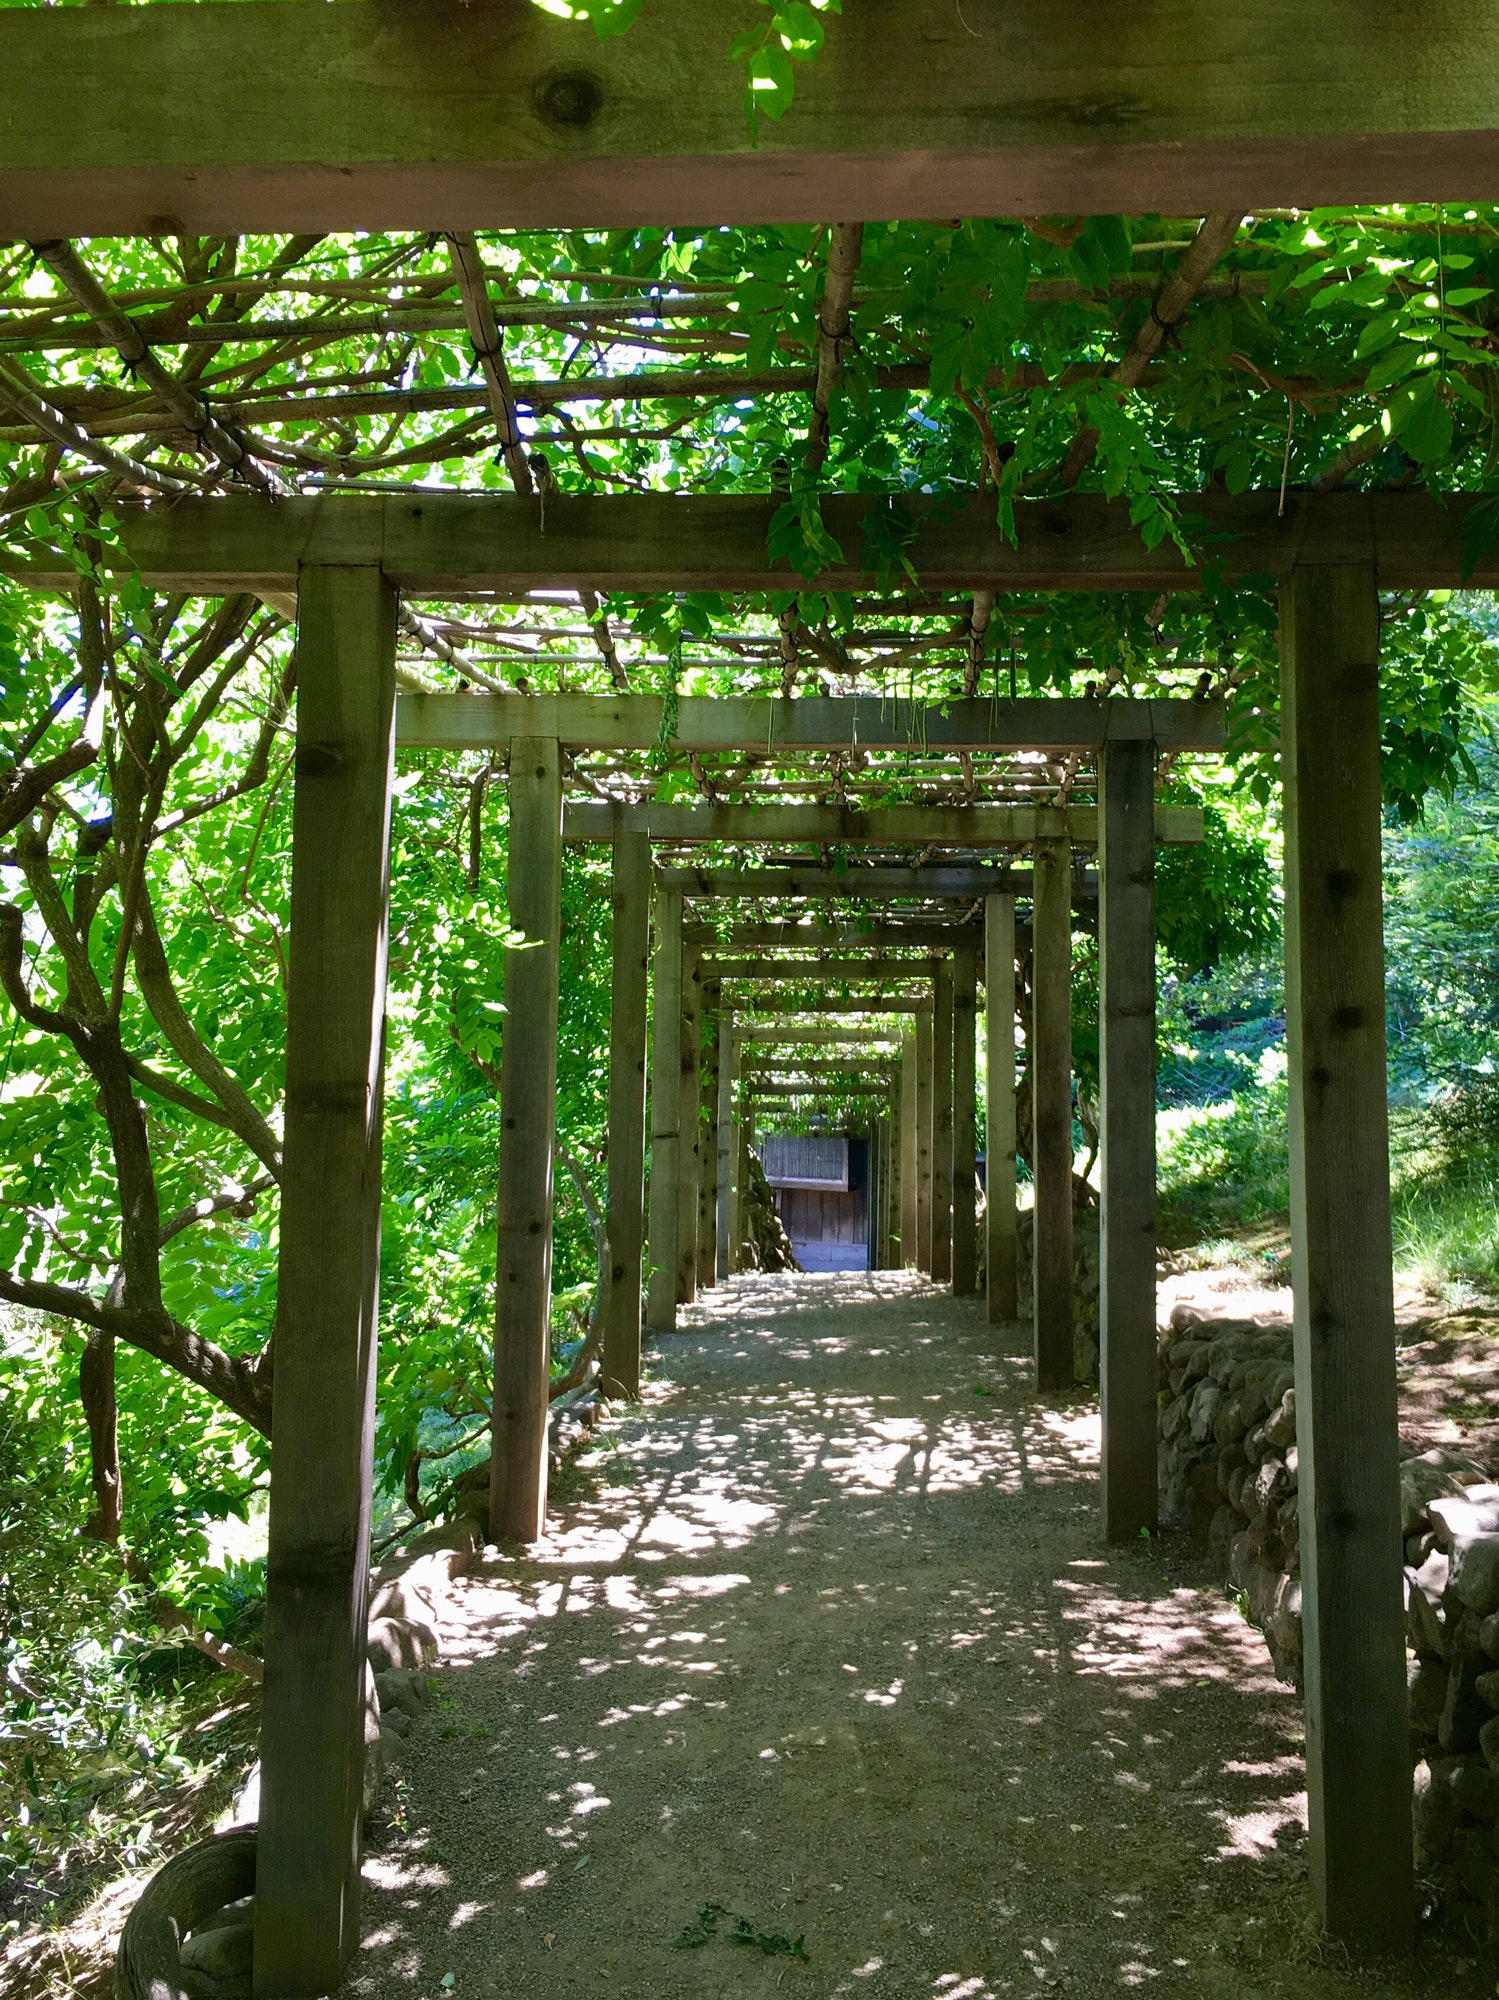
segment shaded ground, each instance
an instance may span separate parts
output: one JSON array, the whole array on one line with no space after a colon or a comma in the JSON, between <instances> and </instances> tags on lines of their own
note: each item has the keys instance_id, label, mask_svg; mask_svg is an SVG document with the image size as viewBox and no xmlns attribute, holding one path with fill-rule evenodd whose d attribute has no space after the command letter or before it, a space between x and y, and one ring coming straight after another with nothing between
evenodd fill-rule
<instances>
[{"instance_id":1,"label":"shaded ground","mask_svg":"<svg viewBox=\"0 0 1499 2000\"><path fill-rule=\"evenodd\" d=\"M1263 1646L1189 1550L1169 1541L1105 1551L1095 1528L1096 1419L1084 1407L1036 1406L1021 1353L995 1355L979 1311L895 1274L744 1279L711 1297L660 1355L646 1405L587 1458L584 1478L534 1559L494 1562L459 1589L435 1706L413 1728L390 1829L368 1862L365 1947L350 1990L376 1996L597 1994L623 2000L751 2000L780 1993L964 2000L1048 1990L1319 2000L1489 1993L1494 1979L1429 1935L1416 1962L1354 1974L1307 1927L1298 1702L1271 1675ZM731 1942L739 1917L762 1942Z\"/></svg>"}]
</instances>

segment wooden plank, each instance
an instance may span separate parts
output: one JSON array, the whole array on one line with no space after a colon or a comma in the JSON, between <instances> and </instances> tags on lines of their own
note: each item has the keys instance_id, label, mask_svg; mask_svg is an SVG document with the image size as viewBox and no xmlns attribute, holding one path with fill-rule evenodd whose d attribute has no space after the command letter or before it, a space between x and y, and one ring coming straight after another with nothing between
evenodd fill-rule
<instances>
[{"instance_id":1,"label":"wooden plank","mask_svg":"<svg viewBox=\"0 0 1499 2000\"><path fill-rule=\"evenodd\" d=\"M1073 1347L1073 1160L1071 1082L1071 929L1068 884L1070 857L1065 839L1038 842L1035 865L1036 887L1033 926L1032 1036L1034 1221L1033 1250L1034 1339L1037 1389L1053 1393L1071 1386L1075 1375Z\"/></svg>"},{"instance_id":2,"label":"wooden plank","mask_svg":"<svg viewBox=\"0 0 1499 2000\"><path fill-rule=\"evenodd\" d=\"M1499 66L1499 25L1458 0L1427 0L1418 37L1396 0L1367 0L1354 21L1332 0L1291 11L1279 0L1226 10L1203 0L1162 0L1146 18L1073 0L976 0L949 19L912 0L830 21L821 59L799 71L793 114L746 130L741 70L702 48L693 0L657 0L627 34L602 40L533 7L466 8L456 0L323 7L247 3L124 15L18 10L0 35L8 102L0 190L7 234L23 236L398 230L635 228L690 214L704 223L773 224L998 213L1176 212L1208 207L1499 200L1499 151L1485 78ZM70 132L47 116L59 75L69 78Z\"/></svg>"},{"instance_id":3,"label":"wooden plank","mask_svg":"<svg viewBox=\"0 0 1499 2000\"><path fill-rule=\"evenodd\" d=\"M806 1002L790 999L739 993L734 1000L746 1021L761 1017L781 1015L824 1014L864 1014L876 1018L914 1012L921 1002L919 998L909 994L897 996L871 995L861 999L830 998L815 996Z\"/></svg>"},{"instance_id":4,"label":"wooden plank","mask_svg":"<svg viewBox=\"0 0 1499 2000\"><path fill-rule=\"evenodd\" d=\"M986 1301L990 1325L1010 1325L1018 1320L1018 1263L1016 1195L1016 1128L1015 1049L1016 993L1014 906L1012 898L997 896L986 899L985 928L986 1132Z\"/></svg>"},{"instance_id":5,"label":"wooden plank","mask_svg":"<svg viewBox=\"0 0 1499 2000\"><path fill-rule=\"evenodd\" d=\"M925 977L922 966L908 957L875 952L853 957L832 957L822 954L810 959L797 959L779 955L733 956L710 950L703 960L721 980L771 980L809 984L843 982L851 985L911 981Z\"/></svg>"},{"instance_id":6,"label":"wooden plank","mask_svg":"<svg viewBox=\"0 0 1499 2000\"><path fill-rule=\"evenodd\" d=\"M818 805L649 805L618 807L592 802L568 805L563 830L568 841L611 841L618 830L645 830L657 843L805 844L991 846L1031 846L1038 838L1061 837L1083 848L1097 845L1097 816L1095 807L1060 808L1000 805L970 807L896 806L857 811ZM1203 839L1200 807L1157 807L1156 838L1165 844L1195 843Z\"/></svg>"},{"instance_id":7,"label":"wooden plank","mask_svg":"<svg viewBox=\"0 0 1499 2000\"><path fill-rule=\"evenodd\" d=\"M953 957L952 1170L952 1281L954 1296L969 1297L977 1293L976 1140L976 1016L979 937L962 940Z\"/></svg>"},{"instance_id":8,"label":"wooden plank","mask_svg":"<svg viewBox=\"0 0 1499 2000\"><path fill-rule=\"evenodd\" d=\"M1413 1902L1389 1189L1380 826L1379 607L1375 581L1366 568L1298 573L1282 596L1281 746L1285 805L1287 983L1292 1237L1311 1877L1319 1914L1333 1935L1360 1949L1403 1950L1411 1943Z\"/></svg>"},{"instance_id":9,"label":"wooden plank","mask_svg":"<svg viewBox=\"0 0 1499 2000\"><path fill-rule=\"evenodd\" d=\"M703 986L702 1054L700 1065L701 1112L697 1203L696 1288L699 1293L713 1286L716 1276L717 1187L719 1152L718 1129L719 1090L718 1083L719 1020L721 995L718 983L700 966Z\"/></svg>"},{"instance_id":10,"label":"wooden plank","mask_svg":"<svg viewBox=\"0 0 1499 2000\"><path fill-rule=\"evenodd\" d=\"M561 779L558 746L553 738L518 738L511 744L507 784L510 814L507 890L509 925L524 941L505 956L506 1011L502 1049L498 1225L498 1258L489 1529L494 1540L536 1541L544 1530L547 1494L552 1235L561 914Z\"/></svg>"},{"instance_id":11,"label":"wooden plank","mask_svg":"<svg viewBox=\"0 0 1499 2000\"><path fill-rule=\"evenodd\" d=\"M915 1268L918 1236L917 1222L918 1168L917 1045L914 1027L903 1036L899 1106L900 1128L900 1207L899 1211L900 1261L901 1268Z\"/></svg>"},{"instance_id":12,"label":"wooden plank","mask_svg":"<svg viewBox=\"0 0 1499 2000\"><path fill-rule=\"evenodd\" d=\"M806 1082L756 1082L755 1098L786 1097L845 1104L852 1100L878 1099L883 1102L891 1097L893 1086L887 1083L872 1083L862 1086L858 1079L813 1079Z\"/></svg>"},{"instance_id":13,"label":"wooden plank","mask_svg":"<svg viewBox=\"0 0 1499 2000\"><path fill-rule=\"evenodd\" d=\"M934 1078L933 1061L934 1000L921 1004L916 1013L917 1216L916 1249L917 1268L928 1276L932 1274L933 1246L932 1191L934 1163L933 1132Z\"/></svg>"},{"instance_id":14,"label":"wooden plank","mask_svg":"<svg viewBox=\"0 0 1499 2000\"><path fill-rule=\"evenodd\" d=\"M1107 698L957 698L940 705L869 696L785 698L681 696L675 705L668 739L677 751L813 751L893 749L935 751L1041 750L1059 753L1096 750L1112 740L1155 740L1176 749L1210 751L1222 748L1227 720L1221 700ZM554 735L571 747L652 751L662 739L663 696L571 693L499 694L476 692L401 695L398 701L398 745L463 750L496 747L521 728Z\"/></svg>"},{"instance_id":15,"label":"wooden plank","mask_svg":"<svg viewBox=\"0 0 1499 2000\"><path fill-rule=\"evenodd\" d=\"M784 897L892 900L900 898L971 899L997 891L1030 894L1030 871L985 868L932 866L907 868L851 867L841 872L815 867L711 870L676 867L660 869L659 880L691 900L771 896Z\"/></svg>"},{"instance_id":16,"label":"wooden plank","mask_svg":"<svg viewBox=\"0 0 1499 2000\"><path fill-rule=\"evenodd\" d=\"M882 1032L871 1029L832 1027L824 1025L774 1025L748 1020L740 1023L735 1032L738 1042L752 1044L775 1043L800 1044L844 1044L866 1046L899 1041L899 1034L893 1031Z\"/></svg>"},{"instance_id":17,"label":"wooden plank","mask_svg":"<svg viewBox=\"0 0 1499 2000\"><path fill-rule=\"evenodd\" d=\"M139 574L148 588L208 594L292 591L304 562L377 562L406 595L452 601L472 595L560 588L664 592L700 589L752 594L789 588L799 581L767 556L767 536L780 496L650 494L553 496L544 511L517 494L424 494L267 498L245 493L175 500L170 507L114 500L121 545L104 549L102 562ZM1169 537L1148 551L1130 520L1130 500L1078 492L1061 500L1018 500L1013 540L1000 528L991 499L954 509L950 497L902 496L914 533L903 552L921 588L936 591L1153 591L1197 588L1202 578ZM1464 518L1484 497L1416 492L1291 494L1267 493L1185 495L1184 512L1214 567L1229 576L1287 577L1298 564L1373 562L1382 590L1462 586L1465 577ZM886 503L880 495L824 495L821 519L843 553L810 587L853 591L868 583L860 565L867 520ZM62 560L29 551L0 557L0 570L42 589L72 591L75 574ZM1481 553L1468 581L1476 588L1499 585L1499 550ZM145 12L96 12L91 18L131 24ZM26 17L28 9L0 10L0 30ZM1184 705L1166 700L1164 727Z\"/></svg>"},{"instance_id":18,"label":"wooden plank","mask_svg":"<svg viewBox=\"0 0 1499 2000\"><path fill-rule=\"evenodd\" d=\"M953 1133L953 977L950 965L944 961L934 977L932 1068L932 1259L930 1273L934 1283L950 1285L952 1279Z\"/></svg>"},{"instance_id":19,"label":"wooden plank","mask_svg":"<svg viewBox=\"0 0 1499 2000\"><path fill-rule=\"evenodd\" d=\"M1155 849L1150 830L1156 767L1153 745L1109 746L1101 764L1101 806L1099 972L1101 1202L1100 1211L1100 1315L1101 1488L1104 1533L1110 1541L1137 1541L1157 1520L1156 1117Z\"/></svg>"},{"instance_id":20,"label":"wooden plank","mask_svg":"<svg viewBox=\"0 0 1499 2000\"><path fill-rule=\"evenodd\" d=\"M780 949L849 952L866 945L871 952L906 947L931 955L951 950L960 929L949 918L909 918L897 920L868 920L838 924L764 921L737 923L720 932L701 922L684 926L685 940L713 952Z\"/></svg>"},{"instance_id":21,"label":"wooden plank","mask_svg":"<svg viewBox=\"0 0 1499 2000\"><path fill-rule=\"evenodd\" d=\"M837 1075L853 1077L867 1076L884 1083L893 1075L894 1065L888 1056L883 1059L872 1055L849 1057L799 1057L771 1051L753 1060L753 1051L745 1051L742 1056L741 1075L752 1088L758 1089L761 1082L807 1077L821 1077Z\"/></svg>"},{"instance_id":22,"label":"wooden plank","mask_svg":"<svg viewBox=\"0 0 1499 2000\"><path fill-rule=\"evenodd\" d=\"M678 1160L677 1305L691 1305L696 1299L697 1250L697 1218L703 1135L701 1112L701 1059L703 1024L702 985L698 951L684 943L680 1021Z\"/></svg>"},{"instance_id":23,"label":"wooden plank","mask_svg":"<svg viewBox=\"0 0 1499 2000\"><path fill-rule=\"evenodd\" d=\"M641 1351L647 1011L651 882L650 843L641 835L622 834L614 845L611 894L612 928L607 1233L610 1250L610 1284L604 1304L602 1370L608 1394L634 1399L639 1396Z\"/></svg>"},{"instance_id":24,"label":"wooden plank","mask_svg":"<svg viewBox=\"0 0 1499 2000\"><path fill-rule=\"evenodd\" d=\"M297 741L294 795L285 1139L279 1254L279 1315L269 1523L256 1954L257 1979L267 1996L314 1996L338 1986L359 1940L367 1575L372 1489L396 598L376 569L308 570L299 592Z\"/></svg>"},{"instance_id":25,"label":"wooden plank","mask_svg":"<svg viewBox=\"0 0 1499 2000\"><path fill-rule=\"evenodd\" d=\"M717 1064L718 1096L716 1131L717 1175L715 1237L715 1281L724 1282L731 1272L734 1219L734 1187L737 1150L737 1129L734 1117L735 1086L738 1072L738 1040L735 1033L736 1019L731 1007L723 1006L719 1015Z\"/></svg>"},{"instance_id":26,"label":"wooden plank","mask_svg":"<svg viewBox=\"0 0 1499 2000\"><path fill-rule=\"evenodd\" d=\"M672 891L657 893L653 960L650 1092L651 1157L649 1189L649 1239L646 1320L653 1332L672 1333L676 1327L681 1086L681 1028L683 961L681 934L681 899Z\"/></svg>"}]
</instances>

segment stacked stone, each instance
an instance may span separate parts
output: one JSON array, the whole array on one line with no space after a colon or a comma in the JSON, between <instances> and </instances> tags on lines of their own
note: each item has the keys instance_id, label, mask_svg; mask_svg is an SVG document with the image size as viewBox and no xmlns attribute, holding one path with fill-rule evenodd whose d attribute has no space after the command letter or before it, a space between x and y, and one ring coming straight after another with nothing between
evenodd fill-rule
<instances>
[{"instance_id":1,"label":"stacked stone","mask_svg":"<svg viewBox=\"0 0 1499 2000\"><path fill-rule=\"evenodd\" d=\"M1160 1344L1160 1479L1163 1519L1205 1530L1253 1621L1266 1632L1278 1674L1299 1684L1301 1650L1298 1462L1296 1449L1294 1376L1290 1330L1249 1321L1207 1321L1179 1306Z\"/></svg>"},{"instance_id":2,"label":"stacked stone","mask_svg":"<svg viewBox=\"0 0 1499 2000\"><path fill-rule=\"evenodd\" d=\"M1077 1382L1097 1382L1099 1375L1100 1335L1100 1275L1099 1238L1096 1214L1075 1210L1073 1229L1074 1374ZM1017 1218L1018 1311L1022 1320L1028 1320L1033 1312L1032 1272L1033 1268L1034 1212L1023 1208Z\"/></svg>"},{"instance_id":3,"label":"stacked stone","mask_svg":"<svg viewBox=\"0 0 1499 2000\"><path fill-rule=\"evenodd\" d=\"M1407 1635L1410 1646L1410 1724L1416 1754L1416 1827L1419 1863L1448 1868L1486 1912L1490 1937L1499 1937L1499 1589L1499 1486L1488 1483L1482 1470L1455 1452L1437 1449L1411 1459L1402 1466L1402 1508L1406 1533Z\"/></svg>"},{"instance_id":4,"label":"stacked stone","mask_svg":"<svg viewBox=\"0 0 1499 2000\"><path fill-rule=\"evenodd\" d=\"M1499 1487L1473 1461L1444 1447L1421 1452L1402 1446L1400 1478L1406 1576L1408 1665L1418 1865L1451 1873L1482 1908L1492 1936L1499 1936ZM1207 1320L1180 1306L1160 1341L1160 1477L1163 1519L1205 1529L1248 1616L1265 1632L1277 1672L1298 1686L1301 1678L1301 1608L1296 1417L1290 1330L1246 1321Z\"/></svg>"},{"instance_id":5,"label":"stacked stone","mask_svg":"<svg viewBox=\"0 0 1499 2000\"><path fill-rule=\"evenodd\" d=\"M744 1254L748 1267L767 1272L801 1270L758 1155L749 1153L750 1185L744 1196L742 1209L745 1229Z\"/></svg>"}]
</instances>

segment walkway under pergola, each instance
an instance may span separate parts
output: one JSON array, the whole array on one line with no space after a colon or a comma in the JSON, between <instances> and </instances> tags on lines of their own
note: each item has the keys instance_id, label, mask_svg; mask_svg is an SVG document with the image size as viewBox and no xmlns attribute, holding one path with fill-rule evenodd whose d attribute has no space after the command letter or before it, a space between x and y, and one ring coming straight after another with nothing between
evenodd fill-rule
<instances>
[{"instance_id":1,"label":"walkway under pergola","mask_svg":"<svg viewBox=\"0 0 1499 2000\"><path fill-rule=\"evenodd\" d=\"M357 1933L394 749L485 751L504 776L510 817L491 1527L522 1542L544 1520L560 886L568 842L609 842L614 856L606 1372L628 1392L645 1326L669 1330L679 1302L728 1275L744 1139L771 1102L854 1111L876 1135L882 1257L974 1286L974 1020L987 1009L989 1181L986 1270L991 1315L1015 1313L1013 1046L1017 939L1024 937L1032 1003L1035 1390L1070 1379L1072 1165L1068 1011L1073 907L1097 904L1102 1038L1101 1533L1137 1537L1154 1519L1153 867L1157 844L1196 836L1190 814L1156 798L1177 760L1223 742L1216 700L1023 697L984 642L997 592L1193 591L1211 575L1255 576L1279 591L1288 1039L1311 1874L1319 1916L1338 1938L1400 1945L1413 1905L1393 1365L1380 904L1380 594L1499 580L1499 561L1462 529L1471 505L1420 492L1164 495L1190 514L1196 554L1183 536L1146 539L1127 500L1067 491L998 518L992 497L828 493L825 559L807 575L771 551L785 497L550 492L524 448L474 228L658 223L691 209L726 221L790 217L827 226L828 284L819 310L808 461L820 468L847 333L859 217L1224 210L1344 194L1481 198L1499 186L1490 89L1494 35L1467 7L1429 8L1415 50L1403 10L1287 38L1278 14L1189 6L1143 49L1134 9L974 0L947 22L903 0L851 22L841 57L804 73L805 120L746 138L737 76L726 88L698 79L693 0L645 8L638 33L586 45L535 8L254 5L0 12L0 61L8 81L0 192L10 236L32 244L61 289L19 337L58 356L106 349L131 385L103 396L4 375L8 441L87 462L113 481L118 540L102 557L150 589L251 594L295 618L298 636L292 923L254 1980L257 1994L311 1995L342 1977ZM344 480L341 452L303 435L349 411L248 399L229 422L154 350L70 239L189 231L445 228L459 303L345 294L348 317L460 312L473 344L476 379L426 390L400 383L339 390L375 412L477 408L496 437L515 492L282 491L288 471ZM868 591L867 551L899 502L901 586L912 603L964 598L962 696L938 706L911 699L891 666L932 639L882 641L880 692L863 697L800 694L818 674L818 644L791 616L765 637L781 648L783 697L665 698L630 692L598 593ZM614 693L510 691L432 607L575 605ZM1141 371L1207 281L1215 233L1236 216L1207 216L1193 284L1151 272ZM185 447L257 491L201 497L151 458L152 441ZM863 1076L829 1070L813 1028L861 1020ZM73 593L79 575L61 554L6 556L39 591ZM661 301L620 296L621 325L662 316ZM660 798L661 769L690 772L690 798ZM577 384L535 389L526 407L564 405ZM184 340L246 338L242 327L186 328ZM608 315L571 301L571 330Z\"/></svg>"}]
</instances>

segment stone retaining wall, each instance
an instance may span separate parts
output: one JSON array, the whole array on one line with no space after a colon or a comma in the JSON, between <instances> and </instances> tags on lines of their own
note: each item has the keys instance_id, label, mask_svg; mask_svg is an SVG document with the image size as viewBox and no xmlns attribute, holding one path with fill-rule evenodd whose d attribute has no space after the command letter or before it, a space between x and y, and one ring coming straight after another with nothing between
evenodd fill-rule
<instances>
[{"instance_id":1,"label":"stone retaining wall","mask_svg":"<svg viewBox=\"0 0 1499 2000\"><path fill-rule=\"evenodd\" d=\"M1481 1907L1490 1935L1499 1938L1499 1487L1474 1461L1443 1447L1423 1451L1401 1445L1402 1530L1405 1538L1408 1661L1417 1867L1449 1876ZM1180 1306L1160 1339L1160 1484L1163 1522L1190 1525L1207 1535L1248 1615L1265 1633L1278 1674L1298 1686L1302 1677L1298 1461L1291 1330L1247 1321L1207 1320Z\"/></svg>"}]
</instances>

